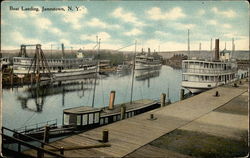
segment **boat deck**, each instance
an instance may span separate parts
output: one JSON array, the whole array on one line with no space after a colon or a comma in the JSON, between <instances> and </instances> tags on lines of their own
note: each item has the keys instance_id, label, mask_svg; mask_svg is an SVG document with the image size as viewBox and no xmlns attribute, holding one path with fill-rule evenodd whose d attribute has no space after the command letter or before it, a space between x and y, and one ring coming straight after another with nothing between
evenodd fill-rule
<instances>
[{"instance_id":1,"label":"boat deck","mask_svg":"<svg viewBox=\"0 0 250 158\"><path fill-rule=\"evenodd\" d=\"M101 113L101 117L103 117L116 114L120 114L121 110L121 106L123 105L126 106L126 112L132 111L135 110L142 109L151 105L157 104L159 102L148 99L143 99L141 100L133 101L131 105L130 102L127 103L114 105L114 109L110 110L109 111L108 107L103 108Z\"/></svg>"}]
</instances>

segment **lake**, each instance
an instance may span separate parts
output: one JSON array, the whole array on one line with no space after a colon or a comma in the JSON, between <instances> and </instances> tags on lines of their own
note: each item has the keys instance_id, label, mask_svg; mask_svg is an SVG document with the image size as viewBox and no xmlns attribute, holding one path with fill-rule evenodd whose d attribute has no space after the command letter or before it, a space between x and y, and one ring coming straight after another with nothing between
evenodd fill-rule
<instances>
[{"instance_id":1,"label":"lake","mask_svg":"<svg viewBox=\"0 0 250 158\"><path fill-rule=\"evenodd\" d=\"M58 124L61 125L62 123L63 109L81 106L92 106L94 85L95 78L91 78L89 79L82 79L63 81L45 85L35 86L26 85L21 87L16 87L9 89L3 89L3 126L12 129L16 129L28 125L57 119ZM182 74L181 76L182 70L174 69L168 66L162 66L161 70L145 71L136 70L135 73L133 91L133 100L146 99L159 99L162 92L167 94L169 88L169 99L173 102L179 101L179 95L181 86ZM96 86L94 104L95 107L101 107L108 106L109 102L109 95L112 90L116 91L115 104L129 102L131 94L132 72L116 72L108 75L99 75L96 81Z\"/></svg>"}]
</instances>

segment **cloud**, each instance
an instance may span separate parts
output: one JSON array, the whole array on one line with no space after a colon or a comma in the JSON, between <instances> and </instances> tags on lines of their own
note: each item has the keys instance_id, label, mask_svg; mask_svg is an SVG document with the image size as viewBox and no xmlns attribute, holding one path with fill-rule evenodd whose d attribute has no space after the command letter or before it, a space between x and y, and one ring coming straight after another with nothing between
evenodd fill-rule
<instances>
[{"instance_id":1,"label":"cloud","mask_svg":"<svg viewBox=\"0 0 250 158\"><path fill-rule=\"evenodd\" d=\"M137 26L144 26L145 24L139 20L138 19L135 15L134 13L130 12L126 12L122 9L124 8L118 7L120 8L117 8L110 14L114 17L128 23L131 23Z\"/></svg>"},{"instance_id":2,"label":"cloud","mask_svg":"<svg viewBox=\"0 0 250 158\"><path fill-rule=\"evenodd\" d=\"M82 40L96 42L97 37L96 36L102 40L100 41L109 41L111 37L107 32L100 32L95 35L91 34L93 35L85 35L85 34L80 36L81 41Z\"/></svg>"},{"instance_id":3,"label":"cloud","mask_svg":"<svg viewBox=\"0 0 250 158\"><path fill-rule=\"evenodd\" d=\"M75 11L59 12L55 12L58 14L62 15L62 20L67 23L71 24L72 28L76 29L77 30L81 28L82 26L82 24L81 19L85 17L86 14L88 14L88 11L86 7L82 6L79 7L83 8L78 10L79 11ZM61 7L65 9L66 11L68 7L67 6L63 6Z\"/></svg>"},{"instance_id":4,"label":"cloud","mask_svg":"<svg viewBox=\"0 0 250 158\"><path fill-rule=\"evenodd\" d=\"M135 28L131 30L128 32L123 33L127 36L136 36L142 34L142 31L138 29Z\"/></svg>"},{"instance_id":5,"label":"cloud","mask_svg":"<svg viewBox=\"0 0 250 158\"><path fill-rule=\"evenodd\" d=\"M42 17L38 17L33 19L34 23L33 24L40 30L45 30L57 35L59 35L59 36L63 34L61 30L58 28L54 27L50 19Z\"/></svg>"},{"instance_id":6,"label":"cloud","mask_svg":"<svg viewBox=\"0 0 250 158\"><path fill-rule=\"evenodd\" d=\"M227 28L231 28L231 25L229 24L223 24L222 27Z\"/></svg>"},{"instance_id":7,"label":"cloud","mask_svg":"<svg viewBox=\"0 0 250 158\"><path fill-rule=\"evenodd\" d=\"M38 28L43 29L49 29L52 24L52 23L48 18L38 17L40 18L36 18L34 23L35 23Z\"/></svg>"},{"instance_id":8,"label":"cloud","mask_svg":"<svg viewBox=\"0 0 250 158\"><path fill-rule=\"evenodd\" d=\"M217 25L219 23L215 20L208 20L207 23L209 25Z\"/></svg>"},{"instance_id":9,"label":"cloud","mask_svg":"<svg viewBox=\"0 0 250 158\"><path fill-rule=\"evenodd\" d=\"M70 46L71 44L71 42L69 40L65 39L60 39L60 43L62 43L67 46Z\"/></svg>"},{"instance_id":10,"label":"cloud","mask_svg":"<svg viewBox=\"0 0 250 158\"><path fill-rule=\"evenodd\" d=\"M232 18L236 16L236 13L232 10L230 10L230 9L226 11L222 11L215 7L214 6L211 10L213 13L224 16L230 18Z\"/></svg>"},{"instance_id":11,"label":"cloud","mask_svg":"<svg viewBox=\"0 0 250 158\"><path fill-rule=\"evenodd\" d=\"M120 28L120 25L114 24L114 25L106 23L97 18L92 18L89 22L85 23L89 26L94 27L96 27L108 29L116 29Z\"/></svg>"},{"instance_id":12,"label":"cloud","mask_svg":"<svg viewBox=\"0 0 250 158\"><path fill-rule=\"evenodd\" d=\"M205 10L204 9L200 9L199 11L198 9L198 15L201 16L205 14Z\"/></svg>"},{"instance_id":13,"label":"cloud","mask_svg":"<svg viewBox=\"0 0 250 158\"><path fill-rule=\"evenodd\" d=\"M197 24L186 24L178 23L174 23L173 25L175 29L180 30L185 30L192 29L197 26L195 25Z\"/></svg>"},{"instance_id":14,"label":"cloud","mask_svg":"<svg viewBox=\"0 0 250 158\"><path fill-rule=\"evenodd\" d=\"M38 39L24 37L20 32L15 31L10 34L10 38L14 40L13 41L20 45L21 44L38 44L42 42Z\"/></svg>"},{"instance_id":15,"label":"cloud","mask_svg":"<svg viewBox=\"0 0 250 158\"><path fill-rule=\"evenodd\" d=\"M171 34L161 31L155 31L155 35L160 36L166 37L170 35Z\"/></svg>"},{"instance_id":16,"label":"cloud","mask_svg":"<svg viewBox=\"0 0 250 158\"><path fill-rule=\"evenodd\" d=\"M160 8L156 7L154 7L152 8L146 12L148 15L150 19L155 20L174 20L185 17L187 15L185 15L180 7L176 7L171 9L171 10L164 12L162 12Z\"/></svg>"}]
</instances>

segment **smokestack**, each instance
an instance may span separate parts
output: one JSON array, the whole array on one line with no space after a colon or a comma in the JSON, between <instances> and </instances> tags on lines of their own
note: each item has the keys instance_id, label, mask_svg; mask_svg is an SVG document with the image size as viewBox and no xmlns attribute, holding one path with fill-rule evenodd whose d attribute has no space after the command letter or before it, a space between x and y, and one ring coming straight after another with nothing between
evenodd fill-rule
<instances>
[{"instance_id":1,"label":"smokestack","mask_svg":"<svg viewBox=\"0 0 250 158\"><path fill-rule=\"evenodd\" d=\"M110 94L110 100L108 109L110 110L114 109L115 93L115 91L111 91Z\"/></svg>"},{"instance_id":2,"label":"smokestack","mask_svg":"<svg viewBox=\"0 0 250 158\"><path fill-rule=\"evenodd\" d=\"M65 56L64 49L64 44L63 43L61 44L62 48L62 56L63 54L62 58L66 57Z\"/></svg>"},{"instance_id":3,"label":"smokestack","mask_svg":"<svg viewBox=\"0 0 250 158\"><path fill-rule=\"evenodd\" d=\"M214 60L217 61L219 60L219 39L216 39L215 42L215 49L214 56Z\"/></svg>"},{"instance_id":4,"label":"smokestack","mask_svg":"<svg viewBox=\"0 0 250 158\"><path fill-rule=\"evenodd\" d=\"M142 54L144 51L142 47L142 49Z\"/></svg>"},{"instance_id":5,"label":"smokestack","mask_svg":"<svg viewBox=\"0 0 250 158\"><path fill-rule=\"evenodd\" d=\"M150 53L150 48L148 48L148 53Z\"/></svg>"}]
</instances>

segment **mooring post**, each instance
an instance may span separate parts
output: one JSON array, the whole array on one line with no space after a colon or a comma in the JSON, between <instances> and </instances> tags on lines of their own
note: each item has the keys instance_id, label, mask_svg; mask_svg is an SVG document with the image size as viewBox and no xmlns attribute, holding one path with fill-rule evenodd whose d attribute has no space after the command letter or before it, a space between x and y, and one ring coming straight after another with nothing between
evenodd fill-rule
<instances>
[{"instance_id":1,"label":"mooring post","mask_svg":"<svg viewBox=\"0 0 250 158\"><path fill-rule=\"evenodd\" d=\"M20 78L21 85L23 85L23 83L24 79L22 78Z\"/></svg>"},{"instance_id":2,"label":"mooring post","mask_svg":"<svg viewBox=\"0 0 250 158\"><path fill-rule=\"evenodd\" d=\"M106 142L110 141L108 140L109 138L109 131L107 130L103 130L102 134L103 134L102 142L106 143Z\"/></svg>"},{"instance_id":3,"label":"mooring post","mask_svg":"<svg viewBox=\"0 0 250 158\"><path fill-rule=\"evenodd\" d=\"M111 91L110 94L110 98L109 105L108 109L111 110L114 108L115 95L115 91Z\"/></svg>"},{"instance_id":4,"label":"mooring post","mask_svg":"<svg viewBox=\"0 0 250 158\"><path fill-rule=\"evenodd\" d=\"M63 155L64 155L64 147L60 147L60 154Z\"/></svg>"},{"instance_id":5,"label":"mooring post","mask_svg":"<svg viewBox=\"0 0 250 158\"><path fill-rule=\"evenodd\" d=\"M126 110L126 106L124 105L122 105L121 108L121 120L125 119Z\"/></svg>"},{"instance_id":6,"label":"mooring post","mask_svg":"<svg viewBox=\"0 0 250 158\"><path fill-rule=\"evenodd\" d=\"M13 86L13 73L11 73L10 78L11 86Z\"/></svg>"},{"instance_id":7,"label":"mooring post","mask_svg":"<svg viewBox=\"0 0 250 158\"><path fill-rule=\"evenodd\" d=\"M44 158L44 154L43 151L39 150L37 150L37 158Z\"/></svg>"},{"instance_id":8,"label":"mooring post","mask_svg":"<svg viewBox=\"0 0 250 158\"><path fill-rule=\"evenodd\" d=\"M180 92L180 100L183 100L184 98L184 89L181 89Z\"/></svg>"},{"instance_id":9,"label":"mooring post","mask_svg":"<svg viewBox=\"0 0 250 158\"><path fill-rule=\"evenodd\" d=\"M167 94L163 93L161 95L161 107L165 106L166 104L166 95Z\"/></svg>"},{"instance_id":10,"label":"mooring post","mask_svg":"<svg viewBox=\"0 0 250 158\"><path fill-rule=\"evenodd\" d=\"M49 143L49 132L50 128L47 124L45 127L44 134L44 141L45 143Z\"/></svg>"}]
</instances>

